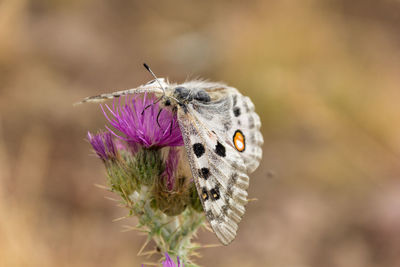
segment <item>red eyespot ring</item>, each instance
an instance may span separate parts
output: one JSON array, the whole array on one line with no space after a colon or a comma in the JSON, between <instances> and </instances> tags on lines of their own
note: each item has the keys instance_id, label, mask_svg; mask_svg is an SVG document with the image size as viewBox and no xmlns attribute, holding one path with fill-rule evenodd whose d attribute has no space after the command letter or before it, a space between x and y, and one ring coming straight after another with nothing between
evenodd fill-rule
<instances>
[{"instance_id":1,"label":"red eyespot ring","mask_svg":"<svg viewBox=\"0 0 400 267\"><path fill-rule=\"evenodd\" d=\"M233 136L233 143L235 147L239 152L243 152L245 149L245 137L241 131L240 130L236 130Z\"/></svg>"}]
</instances>

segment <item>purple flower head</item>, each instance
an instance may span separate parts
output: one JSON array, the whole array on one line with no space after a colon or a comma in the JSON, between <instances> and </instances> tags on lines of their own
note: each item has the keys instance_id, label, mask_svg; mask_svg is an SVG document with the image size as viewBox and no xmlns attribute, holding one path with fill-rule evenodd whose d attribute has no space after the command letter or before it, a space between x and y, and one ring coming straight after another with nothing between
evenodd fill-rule
<instances>
[{"instance_id":1,"label":"purple flower head","mask_svg":"<svg viewBox=\"0 0 400 267\"><path fill-rule=\"evenodd\" d=\"M162 262L163 266L164 267L184 267L184 266L183 262L182 265L180 264L179 257L177 257L177 263L178 265L175 264L173 260L172 260L168 254L169 253L165 253L166 259L166 260Z\"/></svg>"},{"instance_id":2,"label":"purple flower head","mask_svg":"<svg viewBox=\"0 0 400 267\"><path fill-rule=\"evenodd\" d=\"M103 132L93 135L92 135L89 131L87 135L89 141L92 146L98 157L104 161L115 159L117 156L117 151L113 141L111 133L107 132Z\"/></svg>"},{"instance_id":3,"label":"purple flower head","mask_svg":"<svg viewBox=\"0 0 400 267\"><path fill-rule=\"evenodd\" d=\"M122 104L120 99L118 100L114 100L112 107L105 105L111 115L107 114L106 110L102 107L103 112L110 124L122 134L122 136L117 134L112 130L107 128L111 133L125 141L131 145L141 145L147 148L152 147L177 146L183 146L183 141L176 115L167 109L161 109L159 103L153 103L157 100L152 94L149 98L146 93L142 98L140 95L126 96L125 99L125 104Z\"/></svg>"}]
</instances>

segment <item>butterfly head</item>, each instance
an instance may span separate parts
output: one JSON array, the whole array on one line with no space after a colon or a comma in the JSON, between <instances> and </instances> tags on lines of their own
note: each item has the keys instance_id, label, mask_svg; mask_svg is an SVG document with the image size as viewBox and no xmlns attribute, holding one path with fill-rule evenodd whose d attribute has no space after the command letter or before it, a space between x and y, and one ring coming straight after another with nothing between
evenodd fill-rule
<instances>
[{"instance_id":1,"label":"butterfly head","mask_svg":"<svg viewBox=\"0 0 400 267\"><path fill-rule=\"evenodd\" d=\"M203 89L195 88L179 85L174 88L170 88L168 84L165 80L161 78L161 79L157 78L157 77L146 63L143 63L144 67L151 73L154 78L155 79L147 83L148 86L154 83L158 83L163 92L163 94L160 100L163 99L163 104L166 106L173 106L178 105L183 106L190 102L194 99L200 102L206 103L211 101L209 94Z\"/></svg>"},{"instance_id":2,"label":"butterfly head","mask_svg":"<svg viewBox=\"0 0 400 267\"><path fill-rule=\"evenodd\" d=\"M178 86L174 88L173 95L178 101L182 103L189 102L193 99L193 98L189 89L185 87L181 86Z\"/></svg>"}]
</instances>

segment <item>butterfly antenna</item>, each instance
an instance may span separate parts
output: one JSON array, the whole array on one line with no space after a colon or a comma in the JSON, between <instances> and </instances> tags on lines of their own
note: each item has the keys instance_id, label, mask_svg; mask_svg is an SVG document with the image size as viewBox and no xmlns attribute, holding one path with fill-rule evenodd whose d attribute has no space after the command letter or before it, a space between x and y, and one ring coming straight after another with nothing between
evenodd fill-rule
<instances>
[{"instance_id":1,"label":"butterfly antenna","mask_svg":"<svg viewBox=\"0 0 400 267\"><path fill-rule=\"evenodd\" d=\"M163 96L159 98L156 102L153 103L155 103L159 102L164 96L165 98L165 88L162 87L164 86L162 86L160 81L159 80L150 68L146 63L143 63L144 67L148 70L158 83L163 91ZM180 101L174 97L173 96L169 96L169 98L171 98L175 100L176 102L181 103L181 101Z\"/></svg>"},{"instance_id":2,"label":"butterfly antenna","mask_svg":"<svg viewBox=\"0 0 400 267\"><path fill-rule=\"evenodd\" d=\"M145 107L141 113L142 116L146 110L153 105L157 103L165 97L165 90L161 83L154 73L146 63L143 63L144 66L150 73L155 79L160 86L163 92L163 95L157 99L157 100L150 104ZM157 117L157 123L159 126L158 119L159 115L161 111L161 109Z\"/></svg>"},{"instance_id":3,"label":"butterfly antenna","mask_svg":"<svg viewBox=\"0 0 400 267\"><path fill-rule=\"evenodd\" d=\"M158 83L163 91L163 95L165 96L165 90L161 83L154 73L146 63L143 63L144 66L150 73L155 79Z\"/></svg>"}]
</instances>

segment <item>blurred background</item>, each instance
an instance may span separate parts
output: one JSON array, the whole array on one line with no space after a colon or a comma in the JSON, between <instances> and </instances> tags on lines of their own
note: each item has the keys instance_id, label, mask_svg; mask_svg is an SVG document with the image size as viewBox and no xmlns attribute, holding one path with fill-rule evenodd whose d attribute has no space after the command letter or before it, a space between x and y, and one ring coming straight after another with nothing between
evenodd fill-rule
<instances>
[{"instance_id":1,"label":"blurred background","mask_svg":"<svg viewBox=\"0 0 400 267\"><path fill-rule=\"evenodd\" d=\"M261 117L264 140L264 156L259 169L251 176L249 197L259 199L249 204L235 241L230 246L203 249L197 263L206 266L270 266L277 267L338 266L342 267L400 266L400 2L392 0L260 1L222 1L24 0L1 0L0 5L0 266L139 266L148 259L136 255L146 238L135 232L123 232L123 225L135 225L135 219L112 222L116 218L126 215L126 211L107 198L114 196L94 185L105 183L105 171L102 162L92 155L85 133L104 128L105 120L98 105L71 106L75 102L89 95L137 86L153 79L141 64L146 61L158 76L181 82L189 78L203 77L213 81L224 81L252 98ZM212 233L200 231L198 241L204 244L219 243Z\"/></svg>"}]
</instances>

